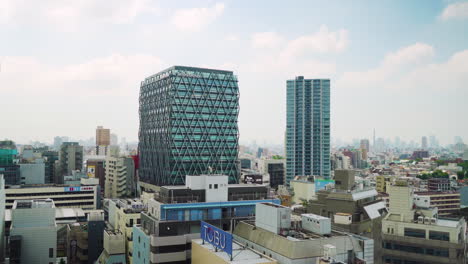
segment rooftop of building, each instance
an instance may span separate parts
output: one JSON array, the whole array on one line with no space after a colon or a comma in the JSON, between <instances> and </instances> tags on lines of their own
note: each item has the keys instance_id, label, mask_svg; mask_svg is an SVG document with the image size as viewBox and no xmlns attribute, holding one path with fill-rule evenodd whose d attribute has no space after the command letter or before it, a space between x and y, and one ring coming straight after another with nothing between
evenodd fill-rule
<instances>
[{"instance_id":1,"label":"rooftop of building","mask_svg":"<svg viewBox=\"0 0 468 264\"><path fill-rule=\"evenodd\" d=\"M25 209L44 208L55 208L55 205L52 199L35 199L33 200L15 200L14 204L13 205L13 210L18 209Z\"/></svg>"},{"instance_id":2,"label":"rooftop of building","mask_svg":"<svg viewBox=\"0 0 468 264\"><path fill-rule=\"evenodd\" d=\"M426 226L430 227L431 226L435 226L451 228L457 228L461 227L464 223L464 218L457 219L453 218L435 218L435 223L428 224L420 223L416 220L415 220L411 222L402 221L401 218L401 214L397 213L392 213L390 212L385 218L385 220L397 222L409 223L418 224L423 225L421 226Z\"/></svg>"},{"instance_id":3,"label":"rooftop of building","mask_svg":"<svg viewBox=\"0 0 468 264\"><path fill-rule=\"evenodd\" d=\"M208 250L213 254L220 258L229 263L237 264L251 264L270 263L274 261L274 260L258 252L244 246L237 242L233 242L232 247L233 261L230 260L230 256L226 253L222 251L217 251L214 246L209 243L203 243L202 239L193 239L191 243L195 243Z\"/></svg>"},{"instance_id":4,"label":"rooftop of building","mask_svg":"<svg viewBox=\"0 0 468 264\"><path fill-rule=\"evenodd\" d=\"M79 208L57 208L55 209L56 219L58 220L63 219L61 220L70 219L82 219L86 217L86 213L83 209ZM5 222L11 222L11 209L6 209L5 212Z\"/></svg>"},{"instance_id":5,"label":"rooftop of building","mask_svg":"<svg viewBox=\"0 0 468 264\"><path fill-rule=\"evenodd\" d=\"M233 232L235 239L245 239L248 243L252 242L256 244L269 249L291 259L300 259L318 257L323 256L323 245L328 244L337 245L337 254L343 254L352 248L357 251L363 251L362 247L357 243L356 239L364 240L367 239L356 235L332 230L331 234L322 235L302 229L292 229L291 235L286 236L274 233L256 226L255 225L254 221L240 221Z\"/></svg>"},{"instance_id":6,"label":"rooftop of building","mask_svg":"<svg viewBox=\"0 0 468 264\"><path fill-rule=\"evenodd\" d=\"M213 73L232 74L233 74L233 71L222 70L205 68L194 67L186 66L181 66L175 65L150 76L144 79L147 81L151 79L152 78L167 72L175 70L192 71L198 72Z\"/></svg>"},{"instance_id":7,"label":"rooftop of building","mask_svg":"<svg viewBox=\"0 0 468 264\"><path fill-rule=\"evenodd\" d=\"M6 186L5 190L6 189L20 189L37 188L42 188L61 187L76 187L81 185L79 184L26 184L22 185L14 185Z\"/></svg>"}]
</instances>

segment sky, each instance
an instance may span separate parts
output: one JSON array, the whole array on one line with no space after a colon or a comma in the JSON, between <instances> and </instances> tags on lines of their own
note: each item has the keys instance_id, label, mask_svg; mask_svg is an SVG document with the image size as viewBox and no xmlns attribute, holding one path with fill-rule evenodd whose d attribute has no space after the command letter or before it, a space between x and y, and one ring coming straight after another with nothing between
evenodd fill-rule
<instances>
[{"instance_id":1,"label":"sky","mask_svg":"<svg viewBox=\"0 0 468 264\"><path fill-rule=\"evenodd\" d=\"M455 135L468 138L468 1L430 0L402 1L326 1L232 0L220 1L202 0L192 1L126 0L44 0L40 1L0 0L0 138L8 138L24 144L32 140L52 142L54 135L86 139L94 136L96 126L101 125L129 141L138 140L138 101L140 80L173 65L181 65L231 70L239 77L240 109L239 123L241 143L252 142L281 145L284 141L286 97L286 80L299 76L307 78L329 78L331 82L331 137L346 140L357 138L371 138L375 128L377 137L419 140L423 136L435 135L443 143L452 143Z\"/></svg>"}]
</instances>

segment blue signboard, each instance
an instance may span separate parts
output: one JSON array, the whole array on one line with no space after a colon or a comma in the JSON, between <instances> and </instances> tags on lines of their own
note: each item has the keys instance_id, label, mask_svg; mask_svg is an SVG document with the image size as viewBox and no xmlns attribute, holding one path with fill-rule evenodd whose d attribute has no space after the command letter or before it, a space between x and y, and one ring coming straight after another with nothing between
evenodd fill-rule
<instances>
[{"instance_id":1,"label":"blue signboard","mask_svg":"<svg viewBox=\"0 0 468 264\"><path fill-rule=\"evenodd\" d=\"M224 231L223 230L216 227L205 222L201 221L201 239L211 244L216 248L222 250L232 256L232 234Z\"/></svg>"},{"instance_id":2,"label":"blue signboard","mask_svg":"<svg viewBox=\"0 0 468 264\"><path fill-rule=\"evenodd\" d=\"M78 192L80 191L80 187L78 186L74 186L72 187L64 187L64 192Z\"/></svg>"},{"instance_id":3,"label":"blue signboard","mask_svg":"<svg viewBox=\"0 0 468 264\"><path fill-rule=\"evenodd\" d=\"M324 179L317 179L313 182L315 182L315 191L318 192L320 190L325 189L325 186L329 184L334 184L335 182L334 180Z\"/></svg>"}]
</instances>

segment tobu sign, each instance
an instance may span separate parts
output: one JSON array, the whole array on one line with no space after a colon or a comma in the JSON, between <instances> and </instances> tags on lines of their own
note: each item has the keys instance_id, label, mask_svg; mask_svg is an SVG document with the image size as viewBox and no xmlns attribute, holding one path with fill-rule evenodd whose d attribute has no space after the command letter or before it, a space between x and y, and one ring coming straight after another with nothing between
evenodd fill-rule
<instances>
[{"instance_id":1,"label":"tobu sign","mask_svg":"<svg viewBox=\"0 0 468 264\"><path fill-rule=\"evenodd\" d=\"M201 221L201 238L205 243L205 241L211 244L216 248L222 250L232 256L232 234L224 231L223 230L216 227L205 222Z\"/></svg>"}]
</instances>

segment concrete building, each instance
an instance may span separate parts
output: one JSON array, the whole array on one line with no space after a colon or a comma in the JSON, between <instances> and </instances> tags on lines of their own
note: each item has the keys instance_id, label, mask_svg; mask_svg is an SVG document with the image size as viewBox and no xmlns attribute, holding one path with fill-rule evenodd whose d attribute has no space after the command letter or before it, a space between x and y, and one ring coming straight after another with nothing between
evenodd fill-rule
<instances>
[{"instance_id":1,"label":"concrete building","mask_svg":"<svg viewBox=\"0 0 468 264\"><path fill-rule=\"evenodd\" d=\"M193 239L191 243L192 252L191 259L192 259L191 264L206 264L204 263L216 264L240 263L247 264L275 264L279 262L259 252L244 246L245 245L235 242L233 243L232 248L233 259L231 260L229 255L224 252L215 249L212 245L208 243L203 243L202 239Z\"/></svg>"},{"instance_id":2,"label":"concrete building","mask_svg":"<svg viewBox=\"0 0 468 264\"><path fill-rule=\"evenodd\" d=\"M431 178L427 180L428 186L428 191L437 192L443 192L450 191L451 187L450 179L448 178Z\"/></svg>"},{"instance_id":3,"label":"concrete building","mask_svg":"<svg viewBox=\"0 0 468 264\"><path fill-rule=\"evenodd\" d=\"M98 209L100 205L98 186L75 186L57 185L51 184L53 185L36 185L10 186L5 189L6 199L6 208L8 209L12 208L15 201L25 199L45 199L49 198L54 201L54 205L58 208L80 208L90 210Z\"/></svg>"},{"instance_id":4,"label":"concrete building","mask_svg":"<svg viewBox=\"0 0 468 264\"><path fill-rule=\"evenodd\" d=\"M331 219L333 228L351 233L358 234L372 238L375 242L375 250L374 255L379 258L380 248L380 231L381 221L387 210L384 202L379 199L377 191L369 185L364 185L356 184L355 179L355 172L351 170L335 170L335 187L321 190L316 192L317 199L309 201L306 212L327 217Z\"/></svg>"},{"instance_id":5,"label":"concrete building","mask_svg":"<svg viewBox=\"0 0 468 264\"><path fill-rule=\"evenodd\" d=\"M296 176L293 181L292 179L290 182L290 186L293 191L293 195L292 200L295 204L300 204L308 202L309 200L316 199L316 190L314 178L313 176L308 177L306 176Z\"/></svg>"},{"instance_id":6,"label":"concrete building","mask_svg":"<svg viewBox=\"0 0 468 264\"><path fill-rule=\"evenodd\" d=\"M282 185L284 184L285 172L285 160L283 159L261 159L258 166L261 173L270 175L269 176L270 186L275 189L279 186L277 185Z\"/></svg>"},{"instance_id":7,"label":"concrete building","mask_svg":"<svg viewBox=\"0 0 468 264\"><path fill-rule=\"evenodd\" d=\"M106 198L120 198L131 197L135 193L134 178L134 173L135 169L134 160L130 157L115 157L109 156L106 158L105 171L106 178L105 181L105 186L104 193Z\"/></svg>"},{"instance_id":8,"label":"concrete building","mask_svg":"<svg viewBox=\"0 0 468 264\"><path fill-rule=\"evenodd\" d=\"M423 150L427 150L428 148L428 140L426 136L423 136L421 139L421 149Z\"/></svg>"},{"instance_id":9,"label":"concrete building","mask_svg":"<svg viewBox=\"0 0 468 264\"><path fill-rule=\"evenodd\" d=\"M57 226L55 220L55 206L53 201L49 199L43 200L36 199L34 200L21 200L15 201L12 211L12 222L10 232L10 263L29 263L33 264L56 263L57 231Z\"/></svg>"},{"instance_id":10,"label":"concrete building","mask_svg":"<svg viewBox=\"0 0 468 264\"><path fill-rule=\"evenodd\" d=\"M93 158L88 158L86 162L86 173L89 179L90 178L95 178L99 179L99 184L101 191L101 192L105 192L105 181L106 177L105 170L105 157L91 157Z\"/></svg>"},{"instance_id":11,"label":"concrete building","mask_svg":"<svg viewBox=\"0 0 468 264\"><path fill-rule=\"evenodd\" d=\"M102 127L104 126L98 126L96 129L96 146L109 146L110 144L110 129L106 129Z\"/></svg>"},{"instance_id":12,"label":"concrete building","mask_svg":"<svg viewBox=\"0 0 468 264\"><path fill-rule=\"evenodd\" d=\"M283 208L271 204L269 213L265 212L264 214L257 213L255 223L252 221L242 221L237 224L233 232L234 239L246 247L253 249L281 263L289 264L318 263L345 263L366 263L370 264L374 263L374 242L372 239L330 229L326 232L321 232L322 225L328 221L329 228L330 219L314 215L303 215L299 217L284 213L274 213L275 210L283 210ZM266 226L277 226L282 225L278 228L272 228L278 232L265 229ZM290 223L290 226L281 224L284 221ZM273 221L277 217L283 221ZM316 225L321 227L315 230ZM326 229L326 224L322 227Z\"/></svg>"},{"instance_id":13,"label":"concrete building","mask_svg":"<svg viewBox=\"0 0 468 264\"><path fill-rule=\"evenodd\" d=\"M460 192L456 191L450 192L415 192L414 195L415 202L421 200L427 200L429 203L429 207L433 207L438 209L438 216L443 217L451 217L457 215L460 208Z\"/></svg>"},{"instance_id":14,"label":"concrete building","mask_svg":"<svg viewBox=\"0 0 468 264\"><path fill-rule=\"evenodd\" d=\"M35 163L23 163L19 164L20 168L20 174L21 184L45 184L45 165L42 159L38 159Z\"/></svg>"},{"instance_id":15,"label":"concrete building","mask_svg":"<svg viewBox=\"0 0 468 264\"><path fill-rule=\"evenodd\" d=\"M127 264L126 257L126 252L125 245L126 237L123 233L118 230L108 230L106 229L103 236L104 240L103 242L104 248L101 254L98 259L97 264Z\"/></svg>"},{"instance_id":16,"label":"concrete building","mask_svg":"<svg viewBox=\"0 0 468 264\"><path fill-rule=\"evenodd\" d=\"M428 206L418 206L415 202L413 189L404 181L398 181L393 184L388 186L388 191L390 198L390 212L382 222L382 239L383 244L382 261L386 263L443 264L445 263L458 264L466 263L466 223L464 219L444 219L438 216L438 209Z\"/></svg>"},{"instance_id":17,"label":"concrete building","mask_svg":"<svg viewBox=\"0 0 468 264\"><path fill-rule=\"evenodd\" d=\"M55 183L59 184L63 183L63 176L70 175L73 173L71 172L77 170L81 171L83 166L83 147L76 142L65 142L60 146L58 165L58 175L56 175L56 179Z\"/></svg>"},{"instance_id":18,"label":"concrete building","mask_svg":"<svg viewBox=\"0 0 468 264\"><path fill-rule=\"evenodd\" d=\"M287 81L287 113L286 136L285 140L286 148L286 175L285 184L289 186L290 181L297 175L318 175L328 178L331 176L330 151L330 79L304 79L303 75L295 78Z\"/></svg>"},{"instance_id":19,"label":"concrete building","mask_svg":"<svg viewBox=\"0 0 468 264\"><path fill-rule=\"evenodd\" d=\"M391 176L383 175L377 175L375 178L376 184L376 188L377 192L382 193L386 193L386 188L387 184L391 182L395 177Z\"/></svg>"},{"instance_id":20,"label":"concrete building","mask_svg":"<svg viewBox=\"0 0 468 264\"><path fill-rule=\"evenodd\" d=\"M186 176L186 186L164 186L153 196L156 198L148 200L148 211L141 214L141 225L134 226L133 238L134 254L138 254L145 259L149 259L151 263L179 263L190 261L191 253L191 240L200 237L200 221L202 220L218 226L224 230L233 230L235 224L240 220L252 219L255 214L255 204L262 202L271 202L279 204L279 200L273 199L268 199L268 188L264 186L251 184L228 184L228 175L200 175L198 176ZM149 248L147 244L149 240Z\"/></svg>"},{"instance_id":21,"label":"concrete building","mask_svg":"<svg viewBox=\"0 0 468 264\"><path fill-rule=\"evenodd\" d=\"M117 199L115 200L109 200L108 209L109 219L108 219L110 227L115 231L117 231L123 234L125 239L124 242L124 246L126 259L126 263L132 264L133 252L133 226L139 224L140 224L141 212L146 211L146 206L142 202L138 200L128 199Z\"/></svg>"},{"instance_id":22,"label":"concrete building","mask_svg":"<svg viewBox=\"0 0 468 264\"><path fill-rule=\"evenodd\" d=\"M48 151L50 150L42 152L42 157L44 158L45 168L45 184L53 184L56 177L55 174L57 170L56 166L55 165L59 158L59 152L57 151Z\"/></svg>"},{"instance_id":23,"label":"concrete building","mask_svg":"<svg viewBox=\"0 0 468 264\"><path fill-rule=\"evenodd\" d=\"M365 150L367 154L370 150L370 146L369 139L361 139L360 144L360 148L361 150Z\"/></svg>"},{"instance_id":24,"label":"concrete building","mask_svg":"<svg viewBox=\"0 0 468 264\"><path fill-rule=\"evenodd\" d=\"M95 211L88 214L86 222L79 223L75 223L67 225L67 263L72 264L94 264L98 259L103 250L103 237L105 225L104 216L104 211Z\"/></svg>"}]
</instances>

